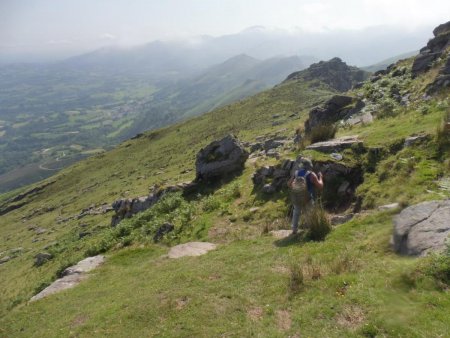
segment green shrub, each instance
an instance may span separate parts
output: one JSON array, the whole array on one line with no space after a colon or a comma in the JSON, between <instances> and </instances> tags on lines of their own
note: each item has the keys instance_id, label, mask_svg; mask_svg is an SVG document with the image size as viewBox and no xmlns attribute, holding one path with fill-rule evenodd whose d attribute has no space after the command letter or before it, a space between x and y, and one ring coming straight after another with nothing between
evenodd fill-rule
<instances>
[{"instance_id":1,"label":"green shrub","mask_svg":"<svg viewBox=\"0 0 450 338\"><path fill-rule=\"evenodd\" d=\"M220 208L221 204L220 200L216 197L213 195L211 195L203 199L202 211L209 212L216 210Z\"/></svg>"},{"instance_id":2,"label":"green shrub","mask_svg":"<svg viewBox=\"0 0 450 338\"><path fill-rule=\"evenodd\" d=\"M303 215L304 220L304 224L309 228L307 236L310 239L314 241L320 241L324 240L327 235L331 230L331 225L326 212L321 204L322 203L317 203L317 204L308 209Z\"/></svg>"},{"instance_id":3,"label":"green shrub","mask_svg":"<svg viewBox=\"0 0 450 338\"><path fill-rule=\"evenodd\" d=\"M312 128L308 134L309 140L310 138L311 143L321 142L322 141L326 141L334 138L336 134L338 128L337 125L331 124L321 124Z\"/></svg>"}]
</instances>

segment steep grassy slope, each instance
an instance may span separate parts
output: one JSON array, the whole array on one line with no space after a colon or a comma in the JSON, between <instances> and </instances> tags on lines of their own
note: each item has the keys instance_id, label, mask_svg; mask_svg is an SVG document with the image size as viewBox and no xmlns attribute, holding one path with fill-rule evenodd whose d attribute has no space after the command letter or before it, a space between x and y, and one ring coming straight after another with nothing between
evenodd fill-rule
<instances>
[{"instance_id":1,"label":"steep grassy slope","mask_svg":"<svg viewBox=\"0 0 450 338\"><path fill-rule=\"evenodd\" d=\"M253 140L255 136L274 131L272 124L272 115L276 113L283 115L278 119L285 122L274 130L285 129L281 132L291 136L293 127L298 124L299 117L306 116L307 109L327 97L332 92L324 88L309 88L307 84L291 83L221 109L201 117L164 129L144 134L139 138L125 142L110 152L98 155L74 165L48 180L53 183L40 192L26 197L17 203L27 202L24 206L3 216L1 222L2 226L0 252L8 253L10 249L22 247L23 253L9 262L0 266L2 271L1 286L6 292L2 294L1 309L2 313L15 304L24 302L34 293L36 287L53 279L57 270L81 257L99 233L108 228L111 214L91 216L59 223L58 220L77 215L84 209L94 205L109 204L120 197L134 197L148 194L150 186L176 183L193 179L194 172L180 173L186 169L194 168L195 155L201 147L212 140L231 132L237 133L242 140ZM33 256L54 240L60 243L55 260L37 269L32 267ZM28 230L33 226L44 228L48 231L41 235L36 235L35 230ZM92 236L78 240L79 232L91 232ZM11 193L2 197L3 201L15 193ZM288 117L295 112L295 118ZM65 250L66 246L70 246L70 250Z\"/></svg>"},{"instance_id":2,"label":"steep grassy slope","mask_svg":"<svg viewBox=\"0 0 450 338\"><path fill-rule=\"evenodd\" d=\"M271 158L260 157L254 162L248 161L242 175L187 200L178 194L169 196L152 209L123 222L112 230L109 225L110 214L91 216L59 223L57 219L79 214L83 208L112 201L122 196L132 197L147 194L150 186L176 183L192 179L195 172L184 172L194 166L194 157L198 150L210 141L232 131L245 141L253 141L256 136L275 133L289 135L304 121L309 107L327 98L332 92L323 85L292 80L251 98L194 119L125 142L115 149L72 166L53 178L55 182L15 203L28 202L23 206L2 216L1 251L9 254L12 248L23 247L12 260L0 266L1 309L0 334L6 336L201 336L330 336L393 336L416 337L445 335L450 330L447 261L440 265L435 258L413 259L396 256L389 246L392 214L377 211L376 207L389 202L411 203L450 196L440 183L448 179L450 172L448 145L436 136L436 130L450 106L448 89L423 101L424 87L436 77L438 62L430 72L413 79L410 75L411 59L396 66L405 70L402 76L387 75L377 82L368 82L352 94L370 99L376 118L373 124L341 128L339 135L359 134L369 148L380 147L379 158L374 159L359 149L343 151L344 161L358 164L365 169L364 183L357 189L364 208L356 219L335 228L325 241L317 243L309 242L304 238L276 240L266 234L271 229L288 228L286 194L279 194L269 199L252 192L251 176L257 166L276 162ZM73 289L27 305L27 300L51 281L62 269L86 256L106 251L108 261L87 281ZM219 242L219 249L203 257L169 260L163 256L168 250L166 246L194 239ZM163 240L162 244L153 244L154 226L165 221L174 222L177 231ZM38 268L32 266L32 257L50 243L55 258ZM409 148L402 148L404 138L418 132L430 134L428 141ZM410 93L408 106L392 101L391 88ZM46 228L47 232L37 236L29 225ZM316 159L330 159L329 155L305 151ZM282 156L294 158L299 152L287 148ZM274 126L273 114L280 114L281 125ZM0 198L0 203L17 195L11 193ZM82 238L80 232L90 232Z\"/></svg>"}]
</instances>

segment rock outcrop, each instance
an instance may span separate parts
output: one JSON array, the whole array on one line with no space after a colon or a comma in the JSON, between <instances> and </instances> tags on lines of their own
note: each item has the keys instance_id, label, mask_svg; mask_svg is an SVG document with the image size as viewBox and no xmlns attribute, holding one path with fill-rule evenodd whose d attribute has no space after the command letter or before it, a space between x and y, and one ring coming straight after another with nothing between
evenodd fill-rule
<instances>
[{"instance_id":1,"label":"rock outcrop","mask_svg":"<svg viewBox=\"0 0 450 338\"><path fill-rule=\"evenodd\" d=\"M308 69L290 74L284 82L295 80L316 81L320 81L328 85L332 88L339 91L344 92L352 88L354 85L367 79L369 73L362 70L356 67L349 66L339 58L336 57L327 61L321 61L311 65Z\"/></svg>"},{"instance_id":2,"label":"rock outcrop","mask_svg":"<svg viewBox=\"0 0 450 338\"><path fill-rule=\"evenodd\" d=\"M101 255L98 256L90 257L83 260L74 266L72 266L64 270L62 278L56 280L49 286L31 298L30 301L35 301L66 289L71 288L75 286L88 277L87 273L94 269L104 262L105 257Z\"/></svg>"},{"instance_id":3,"label":"rock outcrop","mask_svg":"<svg viewBox=\"0 0 450 338\"><path fill-rule=\"evenodd\" d=\"M322 105L314 108L309 113L309 118L304 124L306 133L309 133L315 127L321 125L332 124L340 120L347 118L360 112L365 105L361 100L349 96L341 95L335 95Z\"/></svg>"},{"instance_id":4,"label":"rock outcrop","mask_svg":"<svg viewBox=\"0 0 450 338\"><path fill-rule=\"evenodd\" d=\"M330 210L337 210L346 209L355 199L355 191L358 185L363 182L363 176L361 168L357 167L348 167L343 164L330 161L316 161L314 164L314 172L322 172L325 184L324 183L323 200L326 207ZM289 179L299 167L301 156L295 161L287 159L276 165L262 167L257 170L252 177L255 191L259 191L267 195L270 195L279 192L283 189L287 189L287 183Z\"/></svg>"},{"instance_id":5,"label":"rock outcrop","mask_svg":"<svg viewBox=\"0 0 450 338\"><path fill-rule=\"evenodd\" d=\"M357 136L346 136L341 138L333 139L328 141L318 142L310 145L306 147L306 149L318 151L328 153L338 152L356 145L360 147L363 146L363 141L359 140Z\"/></svg>"},{"instance_id":6,"label":"rock outcrop","mask_svg":"<svg viewBox=\"0 0 450 338\"><path fill-rule=\"evenodd\" d=\"M437 92L441 89L446 87L450 87L450 55L449 55L446 62L442 68L440 70L438 75L434 81L434 82L428 85L426 90L428 94L432 94Z\"/></svg>"},{"instance_id":7,"label":"rock outcrop","mask_svg":"<svg viewBox=\"0 0 450 338\"><path fill-rule=\"evenodd\" d=\"M413 76L416 76L427 71L431 68L433 62L442 56L448 46L450 46L450 21L437 27L433 30L434 38L428 41L427 45L421 49L419 55L415 59L412 68L412 72Z\"/></svg>"},{"instance_id":8,"label":"rock outcrop","mask_svg":"<svg viewBox=\"0 0 450 338\"><path fill-rule=\"evenodd\" d=\"M155 192L151 193L147 196L143 196L135 198L119 199L112 203L112 209L116 212L112 217L111 225L116 226L122 219L129 218L138 213L146 210L152 206L156 203L166 194L171 192L184 191L188 191L194 187L196 183L182 183L175 186L170 186L163 189L156 190Z\"/></svg>"},{"instance_id":9,"label":"rock outcrop","mask_svg":"<svg viewBox=\"0 0 450 338\"><path fill-rule=\"evenodd\" d=\"M399 254L415 256L422 256L433 251L443 251L446 247L446 242L450 232L450 200L442 201L430 201L411 206L405 209L398 215L394 217L393 243L394 249Z\"/></svg>"},{"instance_id":10,"label":"rock outcrop","mask_svg":"<svg viewBox=\"0 0 450 338\"><path fill-rule=\"evenodd\" d=\"M196 160L196 181L209 180L229 175L243 169L246 161L249 155L239 140L231 134L218 141L214 141L198 152Z\"/></svg>"}]
</instances>

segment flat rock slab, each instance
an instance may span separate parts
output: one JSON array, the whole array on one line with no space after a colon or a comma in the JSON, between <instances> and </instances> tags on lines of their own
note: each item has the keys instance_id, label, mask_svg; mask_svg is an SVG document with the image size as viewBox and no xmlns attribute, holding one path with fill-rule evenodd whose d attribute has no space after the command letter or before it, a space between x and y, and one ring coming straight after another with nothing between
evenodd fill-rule
<instances>
[{"instance_id":1,"label":"flat rock slab","mask_svg":"<svg viewBox=\"0 0 450 338\"><path fill-rule=\"evenodd\" d=\"M362 141L358 139L358 136L347 136L322 142L318 142L310 145L306 147L306 149L329 153L340 151L349 148L355 144L363 145Z\"/></svg>"},{"instance_id":2,"label":"flat rock slab","mask_svg":"<svg viewBox=\"0 0 450 338\"><path fill-rule=\"evenodd\" d=\"M288 237L292 234L292 230L274 230L269 233L274 237L278 239L282 239Z\"/></svg>"},{"instance_id":3,"label":"flat rock slab","mask_svg":"<svg viewBox=\"0 0 450 338\"><path fill-rule=\"evenodd\" d=\"M167 256L174 259L179 258L186 256L199 256L205 254L209 251L216 249L216 244L205 242L190 242L178 245L171 248Z\"/></svg>"},{"instance_id":4,"label":"flat rock slab","mask_svg":"<svg viewBox=\"0 0 450 338\"><path fill-rule=\"evenodd\" d=\"M90 257L83 260L74 266L67 268L63 273L63 277L55 281L49 286L36 295L31 298L30 301L34 301L48 296L66 289L72 288L88 277L87 273L94 269L104 262L105 257L102 255L97 255L99 256Z\"/></svg>"},{"instance_id":5,"label":"flat rock slab","mask_svg":"<svg viewBox=\"0 0 450 338\"><path fill-rule=\"evenodd\" d=\"M423 256L432 251L440 252L446 248L446 242L450 232L450 200L442 201L430 201L417 204L404 209L401 213L394 217L394 224L393 239L394 249L397 253L414 256Z\"/></svg>"}]
</instances>

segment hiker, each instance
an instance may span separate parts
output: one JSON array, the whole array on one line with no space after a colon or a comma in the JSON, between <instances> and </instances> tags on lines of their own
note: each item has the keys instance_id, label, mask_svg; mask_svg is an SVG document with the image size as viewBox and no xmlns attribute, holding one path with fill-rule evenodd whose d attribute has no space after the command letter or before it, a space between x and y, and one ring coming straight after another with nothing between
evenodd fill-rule
<instances>
[{"instance_id":1,"label":"hiker","mask_svg":"<svg viewBox=\"0 0 450 338\"><path fill-rule=\"evenodd\" d=\"M291 190L291 200L293 205L292 228L292 234L296 234L298 230L298 225L301 212L305 212L307 208L314 204L314 201L316 197L315 189L322 190L323 188L323 184L322 173L319 172L317 175L312 171L313 167L311 160L304 158L300 159L299 169L295 171L294 175L288 180L288 186Z\"/></svg>"}]
</instances>

